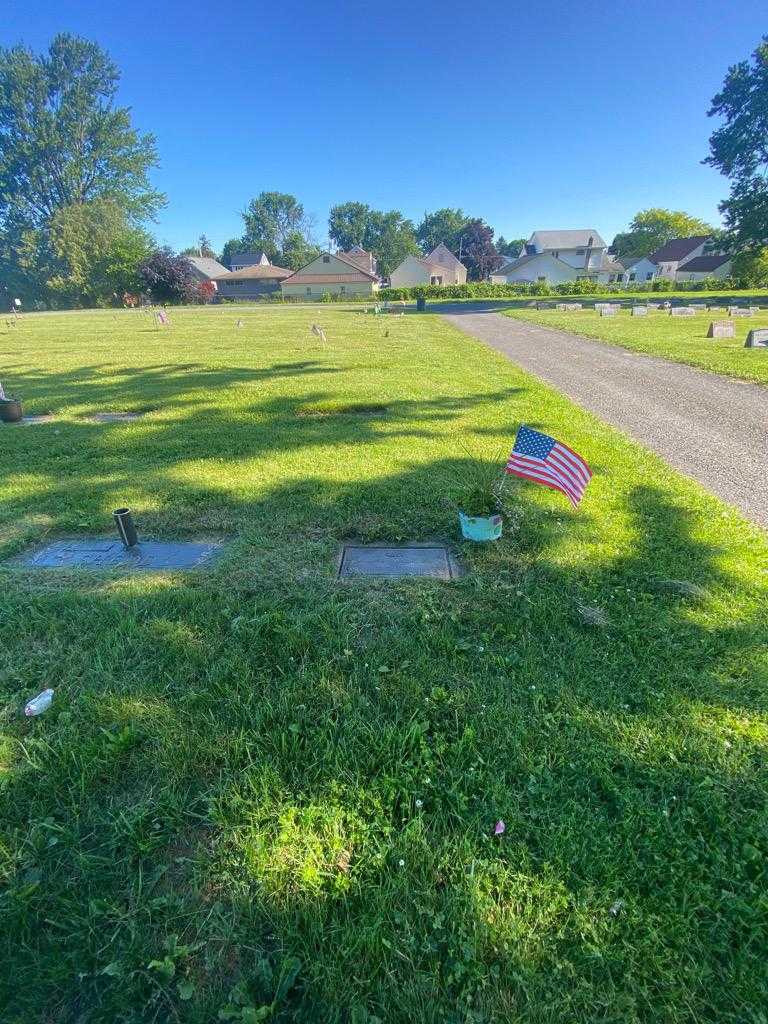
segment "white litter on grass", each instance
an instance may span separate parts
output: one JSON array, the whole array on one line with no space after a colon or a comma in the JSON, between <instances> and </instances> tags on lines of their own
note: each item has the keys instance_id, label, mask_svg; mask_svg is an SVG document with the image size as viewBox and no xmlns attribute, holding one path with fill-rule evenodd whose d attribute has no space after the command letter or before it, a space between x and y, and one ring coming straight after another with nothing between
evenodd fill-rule
<instances>
[{"instance_id":1,"label":"white litter on grass","mask_svg":"<svg viewBox=\"0 0 768 1024\"><path fill-rule=\"evenodd\" d=\"M41 714L48 709L51 705L54 694L54 690L50 688L44 690L26 704L24 710L25 717L33 717Z\"/></svg>"}]
</instances>

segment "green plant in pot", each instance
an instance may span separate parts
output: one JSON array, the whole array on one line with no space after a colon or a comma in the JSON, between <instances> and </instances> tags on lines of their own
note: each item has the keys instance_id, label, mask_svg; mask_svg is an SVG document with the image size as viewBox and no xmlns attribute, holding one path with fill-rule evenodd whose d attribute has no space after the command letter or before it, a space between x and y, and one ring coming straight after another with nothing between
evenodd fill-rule
<instances>
[{"instance_id":1,"label":"green plant in pot","mask_svg":"<svg viewBox=\"0 0 768 1024\"><path fill-rule=\"evenodd\" d=\"M483 542L500 539L502 533L504 518L509 518L511 511L509 500L509 478L500 459L478 458L469 453L472 460L464 465L459 473L459 487L453 486L454 499L453 503L457 509L463 538L477 542Z\"/></svg>"},{"instance_id":2,"label":"green plant in pot","mask_svg":"<svg viewBox=\"0 0 768 1024\"><path fill-rule=\"evenodd\" d=\"M21 400L16 397L7 396L1 384L0 385L0 421L10 423L18 422L22 420L23 416L23 410Z\"/></svg>"}]
</instances>

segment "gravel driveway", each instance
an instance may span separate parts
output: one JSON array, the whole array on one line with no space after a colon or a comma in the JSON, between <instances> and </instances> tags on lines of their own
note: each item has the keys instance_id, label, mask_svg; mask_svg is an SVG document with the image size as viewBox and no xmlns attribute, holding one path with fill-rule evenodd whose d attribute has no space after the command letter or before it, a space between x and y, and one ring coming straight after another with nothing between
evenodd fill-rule
<instances>
[{"instance_id":1,"label":"gravel driveway","mask_svg":"<svg viewBox=\"0 0 768 1024\"><path fill-rule=\"evenodd\" d=\"M622 430L725 501L737 507L748 519L768 529L768 388L613 347L579 336L517 320L472 305L462 309L429 305L430 312L441 312L447 321L509 357L516 364L545 381L583 407ZM758 359L768 355L758 350L751 354Z\"/></svg>"}]
</instances>

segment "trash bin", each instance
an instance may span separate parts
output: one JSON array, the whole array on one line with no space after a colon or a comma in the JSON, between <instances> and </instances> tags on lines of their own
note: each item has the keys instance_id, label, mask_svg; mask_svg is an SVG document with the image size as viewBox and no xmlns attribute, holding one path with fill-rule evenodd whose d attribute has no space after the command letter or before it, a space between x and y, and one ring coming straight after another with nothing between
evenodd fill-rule
<instances>
[{"instance_id":1,"label":"trash bin","mask_svg":"<svg viewBox=\"0 0 768 1024\"><path fill-rule=\"evenodd\" d=\"M417 299L417 312L425 312L426 308L426 298L420 295Z\"/></svg>"}]
</instances>

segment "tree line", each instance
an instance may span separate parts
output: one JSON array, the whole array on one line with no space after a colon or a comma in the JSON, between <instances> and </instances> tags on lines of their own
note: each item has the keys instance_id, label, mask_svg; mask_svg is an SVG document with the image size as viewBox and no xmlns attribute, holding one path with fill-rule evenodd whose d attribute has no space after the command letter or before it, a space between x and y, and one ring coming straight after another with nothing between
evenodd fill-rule
<instances>
[{"instance_id":1,"label":"tree line","mask_svg":"<svg viewBox=\"0 0 768 1024\"><path fill-rule=\"evenodd\" d=\"M0 304L20 295L27 305L82 306L110 304L126 294L147 291L163 301L190 301L202 296L185 256L195 254L220 258L226 265L237 250L263 250L274 264L297 270L320 252L314 220L295 195L263 190L243 209L243 235L228 241L218 255L205 235L179 255L158 245L145 225L164 207L167 198L152 186L149 175L159 161L155 137L132 127L129 109L116 105L120 69L96 43L68 34L59 34L42 55L22 45L0 49ZM719 229L683 212L655 208L639 212L613 242L612 250L621 261L646 255L673 237L698 234L711 236L713 250L733 252L735 273L748 286L768 284L768 36L748 59L731 68L708 113L723 120L711 137L706 163L719 169L731 182L730 195L719 205L725 224ZM484 219L451 207L424 214L417 224L396 210L379 211L358 200L332 206L327 231L331 244L343 251L359 245L377 255L379 271L385 277L408 255L424 255L442 241L462 259L470 280L479 281L523 248L524 239L499 237Z\"/></svg>"}]
</instances>

